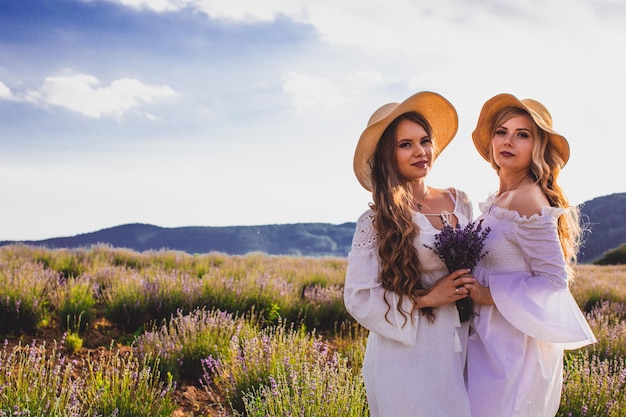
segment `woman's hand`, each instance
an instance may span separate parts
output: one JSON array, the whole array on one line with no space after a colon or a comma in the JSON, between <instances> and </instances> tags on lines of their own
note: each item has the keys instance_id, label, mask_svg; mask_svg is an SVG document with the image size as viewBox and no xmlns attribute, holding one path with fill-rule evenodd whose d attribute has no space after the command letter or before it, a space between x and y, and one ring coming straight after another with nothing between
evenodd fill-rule
<instances>
[{"instance_id":1,"label":"woman's hand","mask_svg":"<svg viewBox=\"0 0 626 417\"><path fill-rule=\"evenodd\" d=\"M414 303L416 308L432 307L436 307L453 303L461 299L465 298L469 295L469 291L465 286L475 283L476 279L471 275L469 269L460 269L445 276L436 281L433 286L420 296L414 297Z\"/></svg>"},{"instance_id":2,"label":"woman's hand","mask_svg":"<svg viewBox=\"0 0 626 417\"><path fill-rule=\"evenodd\" d=\"M490 289L484 286L476 280L473 281L475 282L464 284L465 289L469 291L469 295L476 304L490 305L494 305L494 301L491 295Z\"/></svg>"}]
</instances>

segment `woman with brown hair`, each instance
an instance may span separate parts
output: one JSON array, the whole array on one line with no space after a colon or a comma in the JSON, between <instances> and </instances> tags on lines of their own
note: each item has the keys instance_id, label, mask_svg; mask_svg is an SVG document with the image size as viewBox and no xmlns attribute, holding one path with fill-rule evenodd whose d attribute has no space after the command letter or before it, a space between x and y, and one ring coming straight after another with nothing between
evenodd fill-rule
<instances>
[{"instance_id":1,"label":"woman with brown hair","mask_svg":"<svg viewBox=\"0 0 626 417\"><path fill-rule=\"evenodd\" d=\"M472 218L471 205L465 193L452 188L440 189L427 186L425 180L435 160L456 134L458 123L456 110L445 98L433 92L419 92L401 103L390 103L379 108L371 117L357 145L354 157L354 171L361 185L372 193L373 204L359 217L348 260L344 297L346 308L355 320L370 331L362 368L370 411L373 417L470 417L469 405L463 376L469 323L461 323L455 302L467 297L468 291L463 285L473 282L466 269L448 273L445 265L427 245L432 246L445 221L453 226L467 224Z\"/></svg>"},{"instance_id":2,"label":"woman with brown hair","mask_svg":"<svg viewBox=\"0 0 626 417\"><path fill-rule=\"evenodd\" d=\"M479 154L492 165L499 177L499 191L480 206L482 213L478 220L491 230L484 243L488 252L472 272L478 281L465 285L478 309L472 323L468 346L467 383L473 417L554 417L558 410L561 396L564 349L575 349L595 342L595 337L569 290L577 254L581 230L577 208L570 205L557 180L560 172L569 159L570 152L567 140L552 129L552 116L541 103L531 99L520 100L509 94L498 94L484 104L472 137Z\"/></svg>"}]
</instances>

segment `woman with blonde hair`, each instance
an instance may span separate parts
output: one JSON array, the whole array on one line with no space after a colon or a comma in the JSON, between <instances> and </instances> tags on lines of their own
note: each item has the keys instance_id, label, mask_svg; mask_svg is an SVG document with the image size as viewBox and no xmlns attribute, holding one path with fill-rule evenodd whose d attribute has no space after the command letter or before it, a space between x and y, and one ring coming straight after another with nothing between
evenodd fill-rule
<instances>
[{"instance_id":1,"label":"woman with blonde hair","mask_svg":"<svg viewBox=\"0 0 626 417\"><path fill-rule=\"evenodd\" d=\"M541 103L531 99L521 100L509 94L498 94L484 104L472 137L479 154L493 166L499 178L499 191L480 206L482 213L477 220L492 231L484 242L487 253L472 273L478 281L464 285L477 307L477 313L472 321L468 345L467 380L472 417L554 417L558 410L561 396L564 350L577 348L596 342L595 337L569 290L569 284L573 276L581 231L578 209L570 205L558 182L559 173L569 159L570 152L567 139L552 129L552 116Z\"/></svg>"},{"instance_id":2,"label":"woman with blonde hair","mask_svg":"<svg viewBox=\"0 0 626 417\"><path fill-rule=\"evenodd\" d=\"M374 112L359 140L354 157L354 171L361 185L372 194L373 203L358 220L348 260L344 297L346 309L369 333L362 369L370 412L372 417L471 417L463 374L465 365L469 322L461 323L455 302L467 297L468 291L462 286L473 281L466 269L448 273L445 264L424 244L432 246L445 218L453 225L466 225L472 218L471 204L465 193L454 188L440 189L427 186L425 180L435 160L456 134L458 123L456 109L443 97L433 92L420 92L399 103L386 104Z\"/></svg>"}]
</instances>

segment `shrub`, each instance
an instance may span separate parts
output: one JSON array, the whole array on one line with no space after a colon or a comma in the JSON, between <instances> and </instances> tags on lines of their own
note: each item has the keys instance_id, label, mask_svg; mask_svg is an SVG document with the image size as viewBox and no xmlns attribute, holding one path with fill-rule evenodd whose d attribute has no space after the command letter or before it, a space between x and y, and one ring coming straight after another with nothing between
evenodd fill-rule
<instances>
[{"instance_id":1,"label":"shrub","mask_svg":"<svg viewBox=\"0 0 626 417\"><path fill-rule=\"evenodd\" d=\"M183 378L196 382L202 375L202 360L210 356L215 357L223 357L228 351L230 342L233 337L247 337L253 334L254 319L237 318L230 314L215 310L210 311L199 309L187 315L183 315L181 311L168 322L163 324L160 328L148 331L138 337L134 344L140 357L152 357L158 359L161 373L171 373L176 379Z\"/></svg>"},{"instance_id":2,"label":"shrub","mask_svg":"<svg viewBox=\"0 0 626 417\"><path fill-rule=\"evenodd\" d=\"M69 332L65 338L64 344L69 354L75 353L82 348L83 344L83 340L78 334L73 332Z\"/></svg>"},{"instance_id":3,"label":"shrub","mask_svg":"<svg viewBox=\"0 0 626 417\"><path fill-rule=\"evenodd\" d=\"M587 316L588 321L598 342L587 347L586 351L591 355L601 359L616 360L620 358L626 358L626 303L619 303L607 301L603 301L590 312Z\"/></svg>"},{"instance_id":4,"label":"shrub","mask_svg":"<svg viewBox=\"0 0 626 417\"><path fill-rule=\"evenodd\" d=\"M151 274L143 271L125 270L117 269L109 279L102 292L107 318L131 333L146 324L160 321L169 318L180 310L188 312L197 304L201 293L199 280L191 278L182 271L159 271Z\"/></svg>"},{"instance_id":5,"label":"shrub","mask_svg":"<svg viewBox=\"0 0 626 417\"><path fill-rule=\"evenodd\" d=\"M300 415L313 416L360 417L369 415L366 399L365 388L360 372L353 372L347 365L347 361L336 354L318 361L313 360L297 362L291 366L277 369L275 376L269 377L269 384L263 385L244 394L245 415L249 417L284 416L296 416Z\"/></svg>"},{"instance_id":6,"label":"shrub","mask_svg":"<svg viewBox=\"0 0 626 417\"><path fill-rule=\"evenodd\" d=\"M72 363L64 360L56 345L50 346L47 351L45 344L38 345L34 342L29 346L19 345L12 349L5 344L0 353L0 416L36 416L59 417L69 416L76 417L82 416L82 406L79 396L84 386L83 380L71 378L74 371Z\"/></svg>"},{"instance_id":7,"label":"shrub","mask_svg":"<svg viewBox=\"0 0 626 417\"><path fill-rule=\"evenodd\" d=\"M96 303L96 299L94 293L94 285L90 279L84 276L79 276L81 277L68 279L64 284L59 286L57 293L56 300L59 322L62 328L74 332L84 332L93 319L94 312L93 310Z\"/></svg>"},{"instance_id":8,"label":"shrub","mask_svg":"<svg viewBox=\"0 0 626 417\"><path fill-rule=\"evenodd\" d=\"M154 363L148 356L141 362L130 352L123 356L118 349L112 356L104 355L98 362L88 361L88 369L84 372L85 388L81 394L86 416L147 417L169 417L176 407L171 398L171 391L175 388L171 376L166 378L166 382L162 382L159 371L152 368L149 364Z\"/></svg>"},{"instance_id":9,"label":"shrub","mask_svg":"<svg viewBox=\"0 0 626 417\"><path fill-rule=\"evenodd\" d=\"M614 417L626 417L626 409L622 408L626 401L625 385L626 377L626 360L622 358L616 361L604 360L595 356L579 355L566 355L564 378L564 385L560 408L557 417L586 417L591 416Z\"/></svg>"},{"instance_id":10,"label":"shrub","mask_svg":"<svg viewBox=\"0 0 626 417\"><path fill-rule=\"evenodd\" d=\"M313 334L309 334L292 328L281 322L277 325L263 330L251 337L233 337L226 352L221 357L209 356L203 362L204 374L201 381L206 388L214 386L229 402L235 411L244 412L244 396L263 386L269 386L272 378L279 381L281 373L288 373L292 369L298 369L299 364L306 362L323 363L328 360L330 355L327 344Z\"/></svg>"},{"instance_id":11,"label":"shrub","mask_svg":"<svg viewBox=\"0 0 626 417\"><path fill-rule=\"evenodd\" d=\"M594 261L593 264L598 265L626 265L626 242L618 247L605 252L601 258Z\"/></svg>"},{"instance_id":12,"label":"shrub","mask_svg":"<svg viewBox=\"0 0 626 417\"><path fill-rule=\"evenodd\" d=\"M50 288L55 285L58 280L58 274L45 269L42 265L30 261L22 262L16 262L0 259L0 318L0 333L23 332L33 335L42 321L48 317L49 313L47 309L50 303L47 295Z\"/></svg>"}]
</instances>

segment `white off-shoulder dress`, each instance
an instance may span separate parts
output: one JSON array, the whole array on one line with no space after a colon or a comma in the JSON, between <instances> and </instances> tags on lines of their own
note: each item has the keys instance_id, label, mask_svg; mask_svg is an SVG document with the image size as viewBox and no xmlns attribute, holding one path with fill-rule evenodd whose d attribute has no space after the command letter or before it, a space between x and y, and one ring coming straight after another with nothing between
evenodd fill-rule
<instances>
[{"instance_id":1,"label":"white off-shoulder dress","mask_svg":"<svg viewBox=\"0 0 626 417\"><path fill-rule=\"evenodd\" d=\"M378 237L372 223L374 213L369 209L359 218L348 259L344 296L345 306L356 321L369 330L364 362L362 369L371 416L376 417L471 417L464 378L464 372L469 324L460 322L454 303L435 309L436 319L431 324L426 317L416 313L405 321L397 309L398 295L390 292L387 296L391 309L384 320L388 307L383 298L384 291L379 280ZM435 229L424 215L415 212L413 218L421 230L415 244L424 272L422 278L428 286L448 273L444 264L425 244L432 246L439 230ZM472 219L471 205L465 193L457 189L454 213L462 227ZM403 307L404 311L411 311L412 305L408 298L404 296Z\"/></svg>"},{"instance_id":2,"label":"white off-shoulder dress","mask_svg":"<svg viewBox=\"0 0 626 417\"><path fill-rule=\"evenodd\" d=\"M482 225L491 229L485 243L486 255L474 270L475 277L484 285L489 287L495 305L478 307L478 316L472 320L468 346L467 383L473 417L554 417L559 409L563 376L563 354L565 349L574 349L596 342L595 338L585 318L569 290L565 263L557 233L557 222L564 209L556 208L544 208L541 213L528 218L510 210L493 205L494 195L489 200L480 204Z\"/></svg>"}]
</instances>

